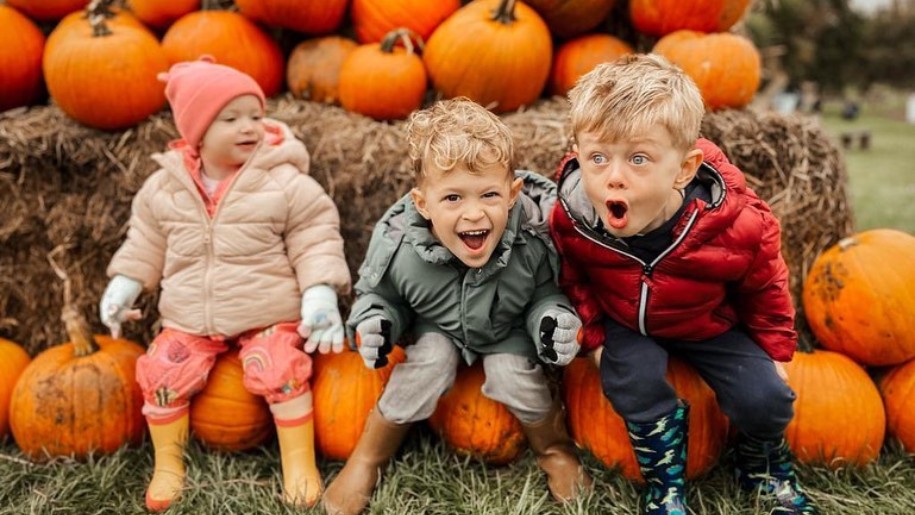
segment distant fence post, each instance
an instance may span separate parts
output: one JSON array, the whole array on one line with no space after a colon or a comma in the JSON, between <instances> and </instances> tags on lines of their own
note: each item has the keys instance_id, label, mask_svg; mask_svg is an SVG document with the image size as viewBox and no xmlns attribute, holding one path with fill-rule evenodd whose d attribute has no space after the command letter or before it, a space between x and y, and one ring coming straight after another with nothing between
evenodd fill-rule
<instances>
[{"instance_id":1,"label":"distant fence post","mask_svg":"<svg viewBox=\"0 0 915 515\"><path fill-rule=\"evenodd\" d=\"M915 124L915 93L908 95L907 103L906 118L907 122L911 124Z\"/></svg>"}]
</instances>

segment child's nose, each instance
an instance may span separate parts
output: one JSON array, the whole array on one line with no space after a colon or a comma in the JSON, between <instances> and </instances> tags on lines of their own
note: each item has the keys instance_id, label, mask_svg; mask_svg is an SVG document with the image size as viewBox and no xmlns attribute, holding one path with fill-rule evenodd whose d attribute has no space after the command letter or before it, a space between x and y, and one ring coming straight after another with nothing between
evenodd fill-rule
<instances>
[{"instance_id":1,"label":"child's nose","mask_svg":"<svg viewBox=\"0 0 915 515\"><path fill-rule=\"evenodd\" d=\"M618 189L626 187L625 173L623 167L618 165L611 165L608 167L607 180L607 186L612 189Z\"/></svg>"}]
</instances>

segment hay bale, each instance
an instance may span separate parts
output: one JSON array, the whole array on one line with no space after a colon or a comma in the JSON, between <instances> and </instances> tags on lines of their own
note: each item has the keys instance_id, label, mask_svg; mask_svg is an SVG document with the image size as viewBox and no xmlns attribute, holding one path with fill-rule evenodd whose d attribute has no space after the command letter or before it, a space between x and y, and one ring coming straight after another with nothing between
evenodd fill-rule
<instances>
[{"instance_id":1,"label":"hay bale","mask_svg":"<svg viewBox=\"0 0 915 515\"><path fill-rule=\"evenodd\" d=\"M102 331L97 315L97 303L107 281L103 270L124 236L132 196L155 167L147 155L160 150L177 135L167 113L161 113L132 130L108 133L81 127L51 105L0 116L0 276L0 335L22 343L32 354L66 338L59 318L63 303L63 282L54 272L50 258L63 268L71 280L74 304ZM852 231L846 191L847 176L838 150L813 120L747 110L710 114L703 124L703 133L718 144L748 174L751 185L770 203L782 222L785 257L792 272L792 291L799 303L801 281L816 254ZM271 116L288 123L312 153L312 175L328 190L340 209L348 262L354 275L364 254L373 224L389 205L413 185L404 142L403 123L379 123L334 107L282 97L269 105ZM569 147L565 100L552 99L503 117L517 137L519 166L552 176L557 161ZM154 296L144 297L145 322L127 327L127 337L146 343L155 333Z\"/></svg>"}]
</instances>

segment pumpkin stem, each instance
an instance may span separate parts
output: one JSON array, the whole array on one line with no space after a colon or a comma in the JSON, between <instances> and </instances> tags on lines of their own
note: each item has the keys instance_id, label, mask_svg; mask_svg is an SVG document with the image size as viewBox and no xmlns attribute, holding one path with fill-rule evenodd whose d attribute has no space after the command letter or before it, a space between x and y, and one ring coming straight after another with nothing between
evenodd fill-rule
<instances>
[{"instance_id":1,"label":"pumpkin stem","mask_svg":"<svg viewBox=\"0 0 915 515\"><path fill-rule=\"evenodd\" d=\"M202 5L202 10L235 10L235 5L234 0L203 0Z\"/></svg>"},{"instance_id":2,"label":"pumpkin stem","mask_svg":"<svg viewBox=\"0 0 915 515\"><path fill-rule=\"evenodd\" d=\"M54 248L47 256L48 261L56 274L64 283L64 306L62 310L61 317L70 340L74 346L74 356L79 357L86 356L98 351L99 347L90 330L87 321L73 305L72 296L72 287L69 275L64 268L57 263L55 257L70 248L71 244L63 243Z\"/></svg>"},{"instance_id":3,"label":"pumpkin stem","mask_svg":"<svg viewBox=\"0 0 915 515\"><path fill-rule=\"evenodd\" d=\"M86 15L92 29L93 37L109 36L112 32L107 25L107 20L115 16L113 9L114 0L92 0L86 10Z\"/></svg>"},{"instance_id":4,"label":"pumpkin stem","mask_svg":"<svg viewBox=\"0 0 915 515\"><path fill-rule=\"evenodd\" d=\"M859 243L858 239L853 236L844 238L838 242L839 249L843 252L848 250L853 247L857 246Z\"/></svg>"},{"instance_id":5,"label":"pumpkin stem","mask_svg":"<svg viewBox=\"0 0 915 515\"><path fill-rule=\"evenodd\" d=\"M493 11L492 20L508 25L515 21L517 19L515 15L515 8L516 0L501 0L499 6Z\"/></svg>"},{"instance_id":6,"label":"pumpkin stem","mask_svg":"<svg viewBox=\"0 0 915 515\"><path fill-rule=\"evenodd\" d=\"M412 31L406 28L398 28L387 33L381 43L381 51L384 53L392 53L395 46L398 42L402 42L403 46L409 54L416 53L414 45L414 37L416 41L415 44L420 52L424 49L424 44L422 38Z\"/></svg>"}]
</instances>

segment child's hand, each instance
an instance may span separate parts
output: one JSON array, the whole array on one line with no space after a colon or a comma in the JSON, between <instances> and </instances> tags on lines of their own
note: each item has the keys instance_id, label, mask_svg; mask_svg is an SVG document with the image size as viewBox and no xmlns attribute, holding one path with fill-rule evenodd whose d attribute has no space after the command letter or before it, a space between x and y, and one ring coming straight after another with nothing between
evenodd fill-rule
<instances>
[{"instance_id":1,"label":"child's hand","mask_svg":"<svg viewBox=\"0 0 915 515\"><path fill-rule=\"evenodd\" d=\"M140 310L131 308L142 291L142 283L122 275L115 275L108 284L100 302L99 312L102 323L108 327L113 338L119 338L121 334L121 326L123 322L139 320L142 316Z\"/></svg>"},{"instance_id":2,"label":"child's hand","mask_svg":"<svg viewBox=\"0 0 915 515\"><path fill-rule=\"evenodd\" d=\"M388 361L387 356L393 349L390 336L391 322L380 316L376 316L363 321L356 326L356 342L358 350L364 361L367 368L376 369L387 365Z\"/></svg>"},{"instance_id":3,"label":"child's hand","mask_svg":"<svg viewBox=\"0 0 915 515\"><path fill-rule=\"evenodd\" d=\"M580 319L575 315L564 310L550 309L542 316L538 333L540 347L539 352L540 356L547 362L562 366L568 365L577 354L580 348L578 340L578 334L582 325Z\"/></svg>"},{"instance_id":4,"label":"child's hand","mask_svg":"<svg viewBox=\"0 0 915 515\"><path fill-rule=\"evenodd\" d=\"M306 353L313 353L317 348L322 355L332 351L337 354L343 350L344 329L340 313L338 308L336 292L331 287L324 285L317 285L309 288L305 291L302 298L301 315L302 319L298 328L299 335L306 339L304 349Z\"/></svg>"}]
</instances>

